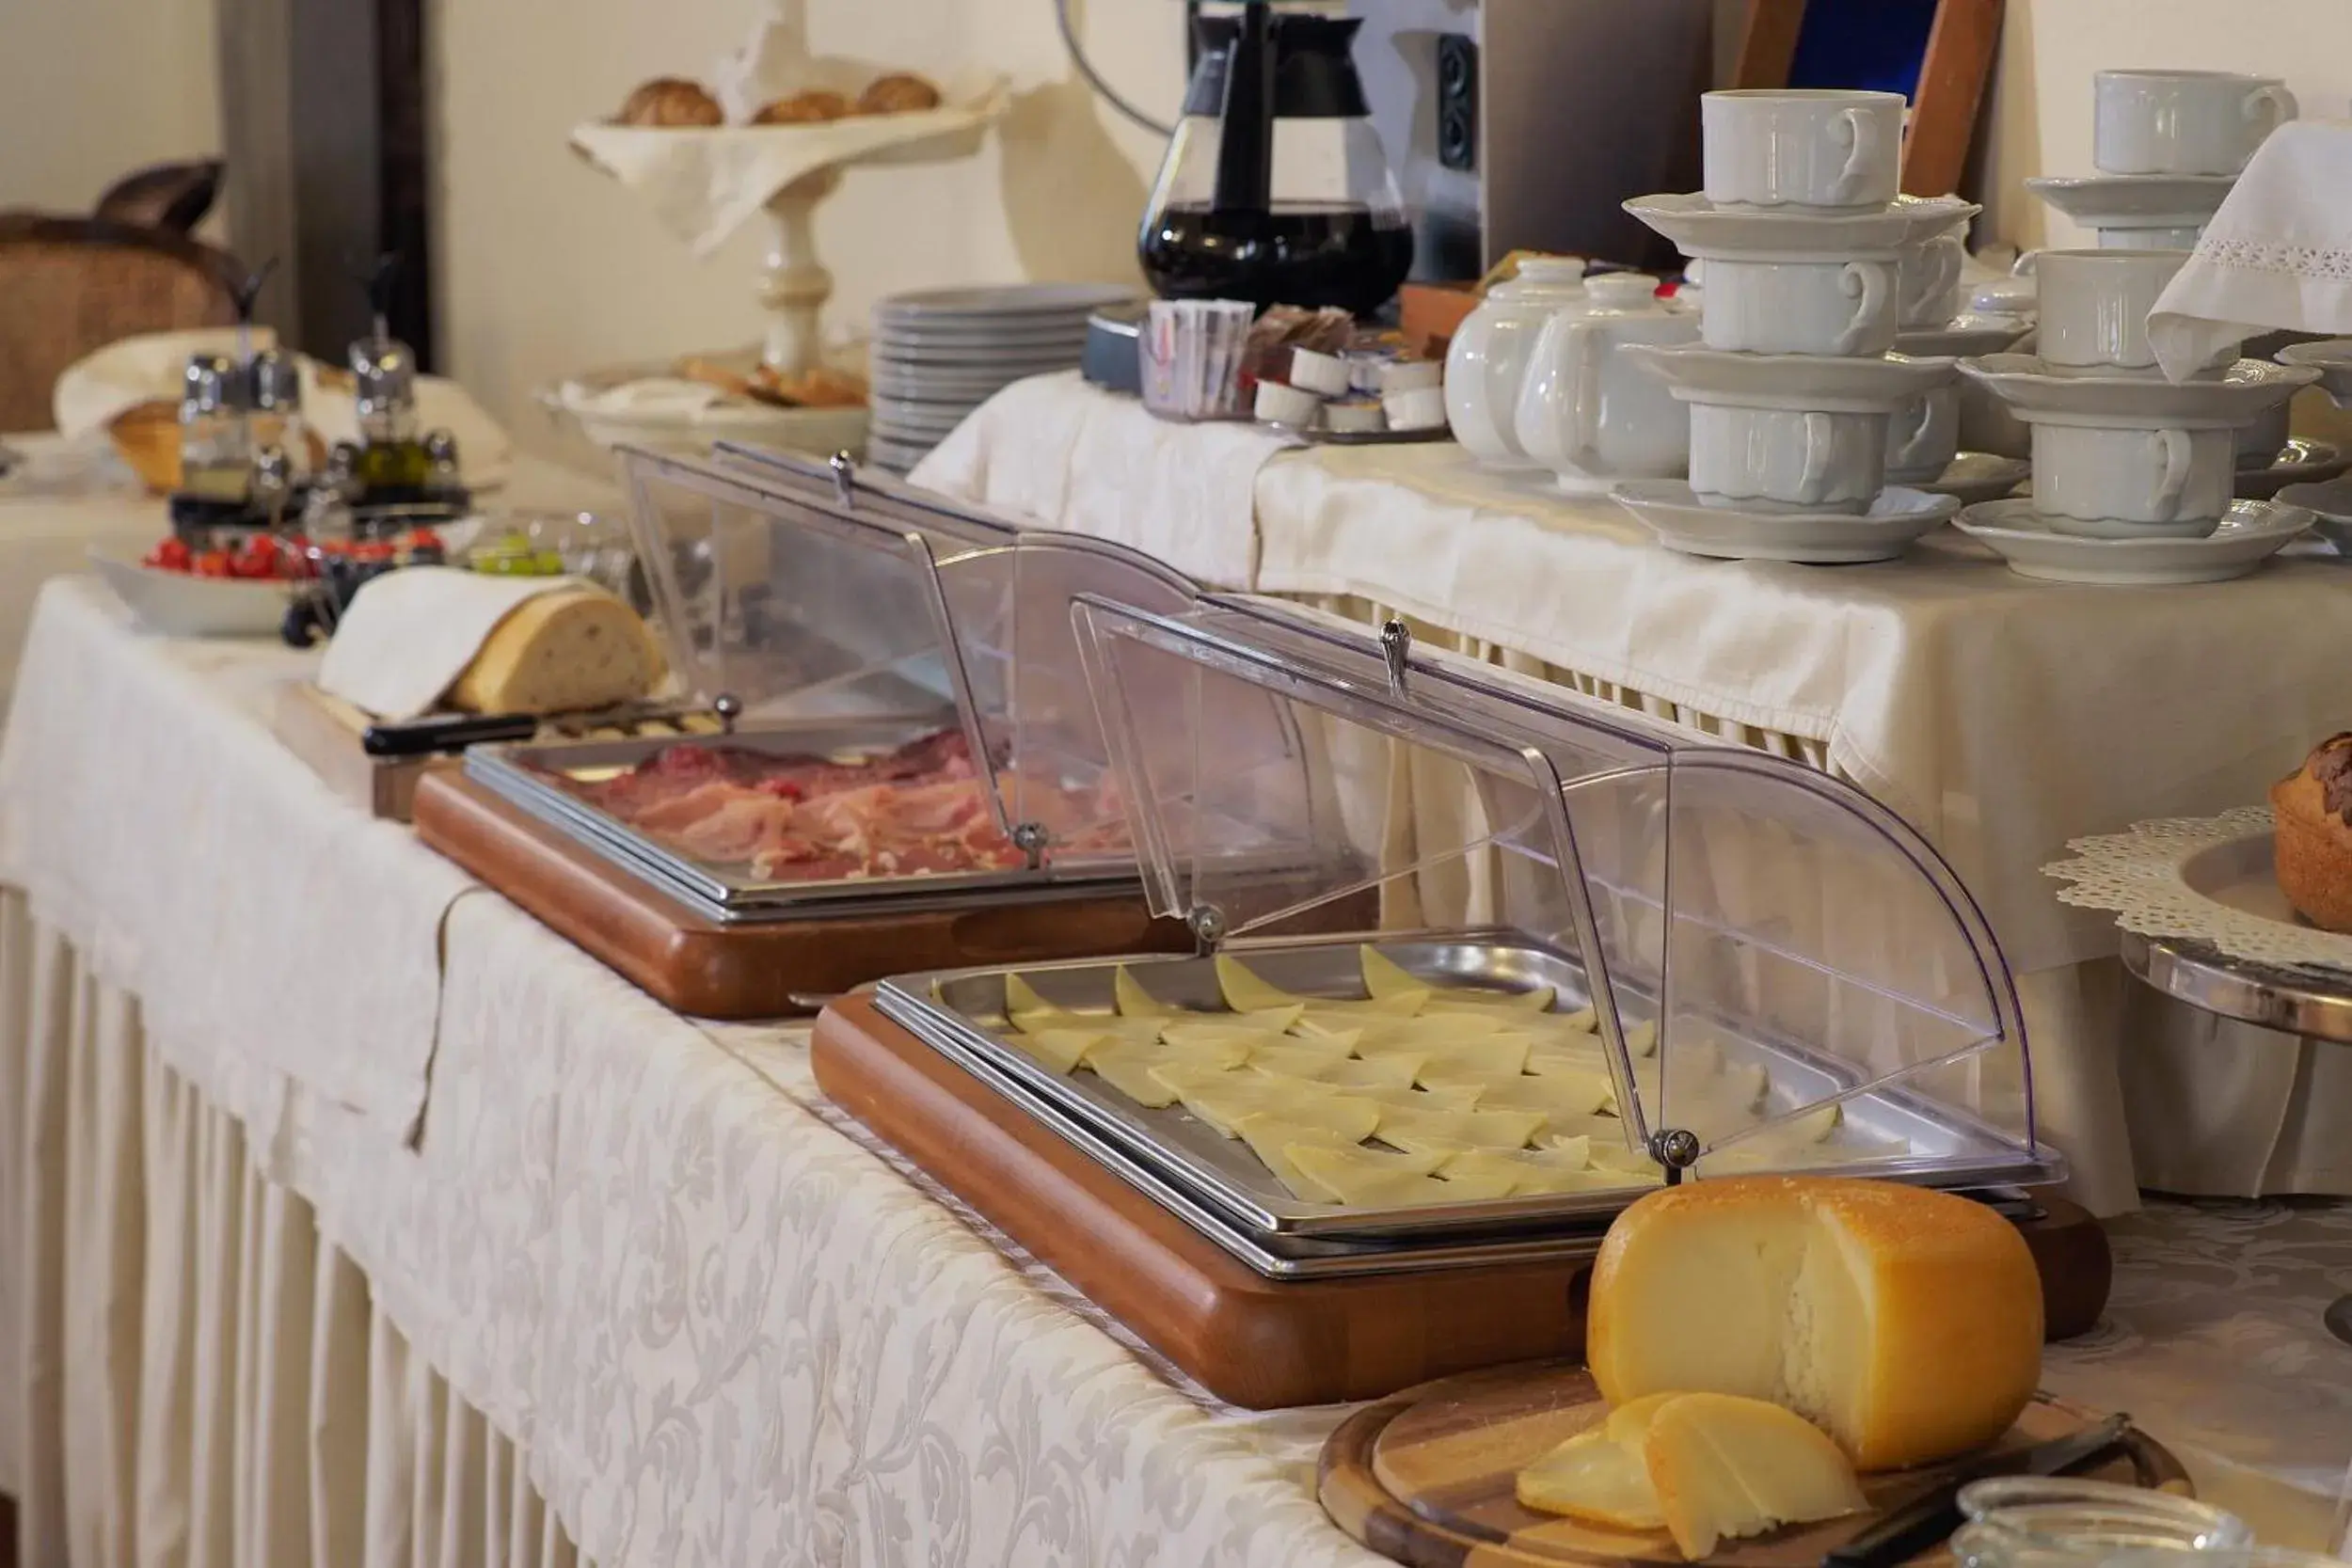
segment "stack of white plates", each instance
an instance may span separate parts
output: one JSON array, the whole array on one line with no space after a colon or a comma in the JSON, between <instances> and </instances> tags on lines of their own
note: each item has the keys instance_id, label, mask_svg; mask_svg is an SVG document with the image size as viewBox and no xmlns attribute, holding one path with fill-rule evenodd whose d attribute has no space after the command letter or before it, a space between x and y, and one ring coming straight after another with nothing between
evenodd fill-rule
<instances>
[{"instance_id":1,"label":"stack of white plates","mask_svg":"<svg viewBox=\"0 0 2352 1568\"><path fill-rule=\"evenodd\" d=\"M1027 377L1078 367L1091 311L1133 298L1133 291L1116 285L1041 283L999 287L932 290L889 296L875 306L870 357L871 416L867 459L885 469L903 473L955 428L968 413L1004 386Z\"/></svg>"}]
</instances>

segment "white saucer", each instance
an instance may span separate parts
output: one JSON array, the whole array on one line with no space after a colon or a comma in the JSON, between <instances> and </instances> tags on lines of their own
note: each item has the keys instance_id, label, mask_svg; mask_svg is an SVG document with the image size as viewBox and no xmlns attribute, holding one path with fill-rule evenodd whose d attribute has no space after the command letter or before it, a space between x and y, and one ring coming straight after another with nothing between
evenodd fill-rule
<instances>
[{"instance_id":1,"label":"white saucer","mask_svg":"<svg viewBox=\"0 0 2352 1568\"><path fill-rule=\"evenodd\" d=\"M2267 465L2239 467L2235 482L2235 495L2241 499L2274 499L2284 487L2292 485L2315 485L2342 475L2352 466L2352 457L2335 443L2297 438L2290 439Z\"/></svg>"},{"instance_id":2,"label":"white saucer","mask_svg":"<svg viewBox=\"0 0 2352 1568\"><path fill-rule=\"evenodd\" d=\"M2236 501L2209 536L2188 538L2092 539L2056 532L2028 499L1997 500L1968 507L1955 520L1955 527L2001 554L2013 573L2043 580L2100 586L2174 585L2219 581L2247 575L2312 527L2314 515L2297 506L2262 501Z\"/></svg>"},{"instance_id":3,"label":"white saucer","mask_svg":"<svg viewBox=\"0 0 2352 1568\"><path fill-rule=\"evenodd\" d=\"M2030 327L2019 325L2013 319L1964 314L1941 326L1901 329L1895 342L1895 352L1913 357L1941 356L1968 357L2009 352Z\"/></svg>"},{"instance_id":4,"label":"white saucer","mask_svg":"<svg viewBox=\"0 0 2352 1568\"><path fill-rule=\"evenodd\" d=\"M2342 554L2352 555L2352 477L2341 477L2328 482L2300 483L2284 487L2272 499L2277 504L2304 508L2315 515L2315 530Z\"/></svg>"},{"instance_id":5,"label":"white saucer","mask_svg":"<svg viewBox=\"0 0 2352 1568\"><path fill-rule=\"evenodd\" d=\"M1685 481L1644 480L1623 483L1612 495L1668 548L1708 558L1820 564L1860 563L1896 559L1920 537L1938 527L1960 508L1957 499L1898 486L1883 489L1867 514L1758 512L1701 504Z\"/></svg>"},{"instance_id":6,"label":"white saucer","mask_svg":"<svg viewBox=\"0 0 2352 1568\"><path fill-rule=\"evenodd\" d=\"M1679 401L1825 413L1890 413L1950 380L1956 361L1948 357L1913 358L1898 355L1850 357L1740 353L1689 344L1622 344L1617 351L1666 383L1670 393Z\"/></svg>"},{"instance_id":7,"label":"white saucer","mask_svg":"<svg viewBox=\"0 0 2352 1568\"><path fill-rule=\"evenodd\" d=\"M2009 497L2030 475L2030 465L2026 460L1990 453L1965 451L1959 453L1938 477L1928 480L1897 481L1917 489L1956 499L1962 505L1974 505Z\"/></svg>"},{"instance_id":8,"label":"white saucer","mask_svg":"<svg viewBox=\"0 0 2352 1568\"><path fill-rule=\"evenodd\" d=\"M2109 428L2142 428L2156 422L2182 428L2235 428L2245 425L2319 376L2318 370L2251 359L2238 359L2217 379L2174 385L2158 376L2083 376L2050 374L2044 361L2032 355L2002 354L1959 361L1961 373L1996 396L2022 420Z\"/></svg>"},{"instance_id":9,"label":"white saucer","mask_svg":"<svg viewBox=\"0 0 2352 1568\"><path fill-rule=\"evenodd\" d=\"M2319 385L2339 408L2352 408L2352 339L2333 339L2293 344L2280 350L2275 357L2282 363L2315 369L2320 372Z\"/></svg>"},{"instance_id":10,"label":"white saucer","mask_svg":"<svg viewBox=\"0 0 2352 1568\"><path fill-rule=\"evenodd\" d=\"M1853 214L1804 214L1720 210L1701 194L1651 195L1626 201L1623 209L1674 243L1686 255L1703 260L1714 258L1849 260L1894 255L1905 245L1936 237L1962 225L1981 209L1955 198L1900 198L1883 209Z\"/></svg>"},{"instance_id":11,"label":"white saucer","mask_svg":"<svg viewBox=\"0 0 2352 1568\"><path fill-rule=\"evenodd\" d=\"M2039 177L2026 179L2023 183L2055 210L2089 228L2121 230L2201 227L2209 221L2236 182L2237 176L2098 175L2084 177Z\"/></svg>"},{"instance_id":12,"label":"white saucer","mask_svg":"<svg viewBox=\"0 0 2352 1568\"><path fill-rule=\"evenodd\" d=\"M1117 284L1050 282L999 286L954 287L903 293L887 296L874 305L875 321L1000 320L1018 317L1074 317L1081 322L1095 309L1133 301L1137 296L1135 288Z\"/></svg>"}]
</instances>

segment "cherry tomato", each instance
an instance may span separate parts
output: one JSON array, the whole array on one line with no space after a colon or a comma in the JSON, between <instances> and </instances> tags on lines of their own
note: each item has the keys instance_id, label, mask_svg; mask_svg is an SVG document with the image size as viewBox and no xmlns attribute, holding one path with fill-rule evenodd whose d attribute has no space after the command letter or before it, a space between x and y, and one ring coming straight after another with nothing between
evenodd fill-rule
<instances>
[{"instance_id":1,"label":"cherry tomato","mask_svg":"<svg viewBox=\"0 0 2352 1568\"><path fill-rule=\"evenodd\" d=\"M144 558L144 564L160 569L181 572L188 572L192 560L192 552L184 540L173 535L163 540Z\"/></svg>"},{"instance_id":2,"label":"cherry tomato","mask_svg":"<svg viewBox=\"0 0 2352 1568\"><path fill-rule=\"evenodd\" d=\"M196 576L210 578L228 578L235 575L231 555L226 549L213 548L195 555L191 567Z\"/></svg>"},{"instance_id":3,"label":"cherry tomato","mask_svg":"<svg viewBox=\"0 0 2352 1568\"><path fill-rule=\"evenodd\" d=\"M420 527L409 533L405 541L406 546L413 550L432 549L438 550L442 548L441 539L436 531L428 527Z\"/></svg>"}]
</instances>

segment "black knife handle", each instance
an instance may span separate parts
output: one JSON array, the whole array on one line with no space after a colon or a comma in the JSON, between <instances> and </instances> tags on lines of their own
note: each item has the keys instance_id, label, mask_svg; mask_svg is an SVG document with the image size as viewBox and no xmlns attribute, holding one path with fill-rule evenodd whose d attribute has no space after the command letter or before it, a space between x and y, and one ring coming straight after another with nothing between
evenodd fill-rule
<instances>
[{"instance_id":1,"label":"black knife handle","mask_svg":"<svg viewBox=\"0 0 2352 1568\"><path fill-rule=\"evenodd\" d=\"M372 725L361 734L362 750L371 756L408 756L459 749L472 744L506 740L528 740L537 734L540 720L531 715L485 715Z\"/></svg>"},{"instance_id":2,"label":"black knife handle","mask_svg":"<svg viewBox=\"0 0 2352 1568\"><path fill-rule=\"evenodd\" d=\"M1851 1541L1823 1554L1822 1568L1892 1568L1948 1540L1964 1523L1957 1494L1972 1481L2003 1475L2070 1475L2107 1458L2123 1441L2129 1426L2110 1424L2102 1440L2061 1456L2056 1464L2034 1464L2037 1454L2092 1435L2098 1429L2090 1429L2023 1455L2013 1452L1982 1460L1883 1518Z\"/></svg>"}]
</instances>

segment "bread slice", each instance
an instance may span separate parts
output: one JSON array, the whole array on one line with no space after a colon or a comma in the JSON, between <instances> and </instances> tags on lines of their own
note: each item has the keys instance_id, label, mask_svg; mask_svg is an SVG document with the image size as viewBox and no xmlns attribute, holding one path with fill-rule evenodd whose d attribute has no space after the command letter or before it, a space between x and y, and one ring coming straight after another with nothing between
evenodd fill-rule
<instances>
[{"instance_id":1,"label":"bread slice","mask_svg":"<svg viewBox=\"0 0 2352 1568\"><path fill-rule=\"evenodd\" d=\"M1731 1394L1784 1405L1821 1426L1865 1471L1930 1463L1977 1448L2003 1434L2029 1401L2038 1383L2043 1322L2039 1275L2026 1242L2007 1220L1982 1205L1947 1194L1877 1181L1763 1176L1704 1180L1649 1194L1628 1208L1612 1227L1595 1265L1588 1319L1587 1363L1603 1395L1615 1405L1664 1391Z\"/></svg>"},{"instance_id":2,"label":"bread slice","mask_svg":"<svg viewBox=\"0 0 2352 1568\"><path fill-rule=\"evenodd\" d=\"M584 585L551 591L525 600L500 621L449 692L448 703L460 710L483 713L554 714L598 708L646 698L662 676L663 663L649 630L630 608L604 589Z\"/></svg>"},{"instance_id":3,"label":"bread slice","mask_svg":"<svg viewBox=\"0 0 2352 1568\"><path fill-rule=\"evenodd\" d=\"M2336 736L2314 750L2299 770L2272 786L2269 796L2274 816L2275 874L2281 891L2297 912L2326 930L2352 933L2352 825L2345 821L2347 765L2352 765L2352 736Z\"/></svg>"}]
</instances>

